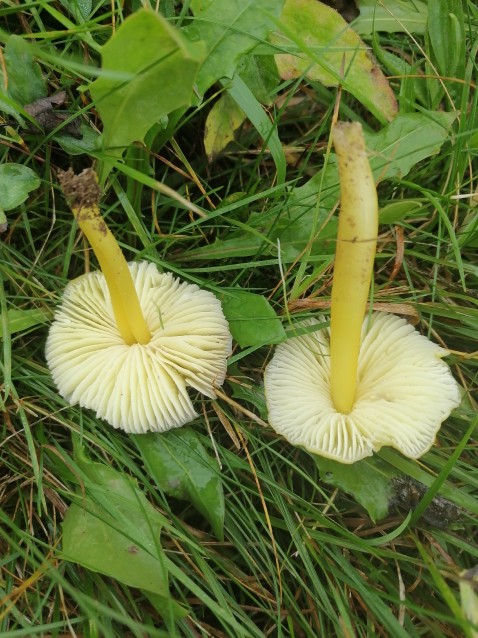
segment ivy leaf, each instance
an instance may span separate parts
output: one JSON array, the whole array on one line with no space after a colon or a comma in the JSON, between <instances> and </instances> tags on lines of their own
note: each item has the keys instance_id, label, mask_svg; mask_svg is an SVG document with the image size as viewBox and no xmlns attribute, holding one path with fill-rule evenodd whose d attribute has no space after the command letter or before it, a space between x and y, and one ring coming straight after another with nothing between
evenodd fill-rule
<instances>
[{"instance_id":1,"label":"ivy leaf","mask_svg":"<svg viewBox=\"0 0 478 638\"><path fill-rule=\"evenodd\" d=\"M176 498L190 501L211 525L215 535L218 539L223 540L224 510L224 500L222 482L217 462L207 453L198 436L191 428L183 427L177 430L173 430L163 433L150 433L132 436L141 454L148 471L164 492Z\"/></svg>"},{"instance_id":2,"label":"ivy leaf","mask_svg":"<svg viewBox=\"0 0 478 638\"><path fill-rule=\"evenodd\" d=\"M90 85L90 91L103 122L103 146L118 157L124 148L134 141L142 140L150 128L162 118L177 109L190 104L196 72L204 55L204 46L200 43L192 43L185 38L182 33L161 16L149 10L140 10L128 17L102 49L102 75Z\"/></svg>"},{"instance_id":3,"label":"ivy leaf","mask_svg":"<svg viewBox=\"0 0 478 638\"><path fill-rule=\"evenodd\" d=\"M274 34L272 40L275 45L286 48L293 46L299 50L295 54L276 54L276 61L281 77L287 80L304 76L322 83L327 86L336 86L340 84L382 122L388 122L394 118L398 111L395 96L380 68L361 39L338 12L316 0L286 0L281 18L283 34Z\"/></svg>"},{"instance_id":4,"label":"ivy leaf","mask_svg":"<svg viewBox=\"0 0 478 638\"><path fill-rule=\"evenodd\" d=\"M278 343L286 339L286 333L279 318L266 298L260 295L244 291L232 290L222 295L221 302L225 316L229 323L230 330L233 337L242 348Z\"/></svg>"}]
</instances>

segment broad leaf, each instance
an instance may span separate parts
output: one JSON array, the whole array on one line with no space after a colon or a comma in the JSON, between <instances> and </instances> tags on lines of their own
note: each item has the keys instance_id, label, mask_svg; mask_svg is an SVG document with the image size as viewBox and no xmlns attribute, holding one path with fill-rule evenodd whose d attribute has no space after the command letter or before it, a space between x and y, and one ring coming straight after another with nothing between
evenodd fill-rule
<instances>
[{"instance_id":1,"label":"broad leaf","mask_svg":"<svg viewBox=\"0 0 478 638\"><path fill-rule=\"evenodd\" d=\"M205 124L204 145L209 161L211 161L226 147L228 143L234 140L234 133L241 125L246 117L243 111L229 95L225 92L214 105L208 115Z\"/></svg>"},{"instance_id":2,"label":"broad leaf","mask_svg":"<svg viewBox=\"0 0 478 638\"><path fill-rule=\"evenodd\" d=\"M182 253L180 258L185 261L200 259L213 260L223 260L231 258L245 257L257 254L264 251L264 246L267 241L266 238L262 238L256 234L246 234L248 235L239 234L235 237L223 240L217 239L208 245ZM268 254L270 248L264 252Z\"/></svg>"},{"instance_id":3,"label":"broad leaf","mask_svg":"<svg viewBox=\"0 0 478 638\"><path fill-rule=\"evenodd\" d=\"M277 255L276 244L280 240L282 263L291 263L304 249L311 248L310 254L323 258L334 254L337 217L329 214L339 199L339 180L335 156L332 152L327 164L303 186L296 188L291 194L281 216L269 216L252 212L246 223L252 230L242 233L234 232L231 236L185 254L183 259L214 259L238 257ZM376 181L405 177L416 163L437 153L449 136L456 114L443 112L424 112L420 113L400 115L377 133L365 133L366 143L370 153L370 159ZM384 217L384 223L394 223L388 221ZM391 215L392 220L397 218Z\"/></svg>"},{"instance_id":4,"label":"broad leaf","mask_svg":"<svg viewBox=\"0 0 478 638\"><path fill-rule=\"evenodd\" d=\"M70 155L93 154L98 150L98 144L100 137L98 133L92 128L85 124L81 124L79 131L79 137L74 137L70 135L61 133L57 135L56 140L63 150Z\"/></svg>"},{"instance_id":5,"label":"broad leaf","mask_svg":"<svg viewBox=\"0 0 478 638\"><path fill-rule=\"evenodd\" d=\"M370 160L376 181L394 178L404 178L415 164L437 153L450 134L451 127L456 119L456 113L438 112L428 112L424 111L420 113L408 114L401 116L377 133L365 134L366 143L371 156Z\"/></svg>"},{"instance_id":6,"label":"broad leaf","mask_svg":"<svg viewBox=\"0 0 478 638\"><path fill-rule=\"evenodd\" d=\"M341 463L318 456L314 456L317 465L322 479L327 483L344 491L353 496L356 501L365 508L373 521L380 520L388 515L390 502L393 495L392 476L396 473L377 457L362 460L350 465Z\"/></svg>"},{"instance_id":7,"label":"broad leaf","mask_svg":"<svg viewBox=\"0 0 478 638\"><path fill-rule=\"evenodd\" d=\"M423 202L419 200L409 199L400 199L386 205L379 210L379 223L393 225L401 222L408 217L415 216L419 213L424 214L420 212L423 207Z\"/></svg>"},{"instance_id":8,"label":"broad leaf","mask_svg":"<svg viewBox=\"0 0 478 638\"><path fill-rule=\"evenodd\" d=\"M364 43L338 12L316 0L286 0L281 18L283 34L274 35L272 40L277 46L287 48L293 47L296 51L292 54L276 54L276 60L281 77L285 79L297 78L303 76L320 82L328 86L336 86L340 84L357 99L382 122L390 121L397 113L397 106L394 94L381 70Z\"/></svg>"},{"instance_id":9,"label":"broad leaf","mask_svg":"<svg viewBox=\"0 0 478 638\"><path fill-rule=\"evenodd\" d=\"M164 492L179 499L189 500L211 525L215 534L218 539L223 540L224 508L224 500L222 482L217 461L207 453L198 436L192 429L185 427L164 433L151 433L132 436L142 456L149 473L153 477Z\"/></svg>"},{"instance_id":10,"label":"broad leaf","mask_svg":"<svg viewBox=\"0 0 478 638\"><path fill-rule=\"evenodd\" d=\"M127 585L136 587L160 595L165 599L169 599L168 577L160 540L161 528L165 520L163 516L151 506L132 479L104 464L91 462L81 451L75 458L82 473L83 488L76 501L69 507L63 522L63 543L62 554L64 558L92 570L114 578Z\"/></svg>"},{"instance_id":11,"label":"broad leaf","mask_svg":"<svg viewBox=\"0 0 478 638\"><path fill-rule=\"evenodd\" d=\"M231 290L221 296L221 300L224 313L229 323L230 330L233 337L242 348L261 345L278 343L286 339L286 334L281 322L271 305L265 297L244 291Z\"/></svg>"},{"instance_id":12,"label":"broad leaf","mask_svg":"<svg viewBox=\"0 0 478 638\"><path fill-rule=\"evenodd\" d=\"M239 75L248 87L256 99L263 104L270 105L277 92L277 90L280 80L276 63L273 56L263 55L247 55L241 61L238 71Z\"/></svg>"},{"instance_id":13,"label":"broad leaf","mask_svg":"<svg viewBox=\"0 0 478 638\"><path fill-rule=\"evenodd\" d=\"M81 23L87 20L92 11L92 0L60 0L61 3L77 21Z\"/></svg>"},{"instance_id":14,"label":"broad leaf","mask_svg":"<svg viewBox=\"0 0 478 638\"><path fill-rule=\"evenodd\" d=\"M361 34L371 34L378 31L391 32L401 32L423 34L426 29L428 14L428 8L426 3L420 0L387 0L386 3L375 0L360 0L360 15L353 23L354 30ZM440 2L431 4L442 4Z\"/></svg>"},{"instance_id":15,"label":"broad leaf","mask_svg":"<svg viewBox=\"0 0 478 638\"><path fill-rule=\"evenodd\" d=\"M422 160L437 153L450 134L451 127L456 118L456 114L443 112L425 112L401 115L377 133L364 133L367 148L370 154L370 161L376 182L394 178L404 178L413 166ZM295 189L291 203L295 213L293 217L315 208L320 193L319 206L325 212L329 210L337 203L339 195L339 177L334 154L331 154L327 167L321 170L302 187Z\"/></svg>"},{"instance_id":16,"label":"broad leaf","mask_svg":"<svg viewBox=\"0 0 478 638\"><path fill-rule=\"evenodd\" d=\"M5 68L7 73L8 81L3 83L8 87L8 95L22 106L23 106L47 95L46 85L41 72L39 65L34 61L30 46L26 40L19 36L13 35L8 38L4 52Z\"/></svg>"},{"instance_id":17,"label":"broad leaf","mask_svg":"<svg viewBox=\"0 0 478 638\"><path fill-rule=\"evenodd\" d=\"M204 55L203 44L189 42L182 34L160 15L148 10L139 10L125 21L102 49L102 75L91 84L90 90L103 122L103 146L118 156L122 149L134 141L142 140L150 128L162 117L181 107L190 104L197 69Z\"/></svg>"},{"instance_id":18,"label":"broad leaf","mask_svg":"<svg viewBox=\"0 0 478 638\"><path fill-rule=\"evenodd\" d=\"M249 403L254 406L263 420L267 421L268 415L264 389L263 385L256 385L248 379L243 383L229 383L232 390L232 397L241 401Z\"/></svg>"},{"instance_id":19,"label":"broad leaf","mask_svg":"<svg viewBox=\"0 0 478 638\"><path fill-rule=\"evenodd\" d=\"M203 40L207 47L207 56L200 69L197 79L197 86L201 96L215 82L221 78L232 78L242 57L258 45L261 41L266 39L271 30L275 28L274 17L279 17L284 0L198 0L190 3L194 14L194 22L184 30L192 40Z\"/></svg>"},{"instance_id":20,"label":"broad leaf","mask_svg":"<svg viewBox=\"0 0 478 638\"><path fill-rule=\"evenodd\" d=\"M33 170L21 164L11 163L0 164L0 209L7 211L17 207L26 200L30 191L37 189L40 185L40 180Z\"/></svg>"}]
</instances>

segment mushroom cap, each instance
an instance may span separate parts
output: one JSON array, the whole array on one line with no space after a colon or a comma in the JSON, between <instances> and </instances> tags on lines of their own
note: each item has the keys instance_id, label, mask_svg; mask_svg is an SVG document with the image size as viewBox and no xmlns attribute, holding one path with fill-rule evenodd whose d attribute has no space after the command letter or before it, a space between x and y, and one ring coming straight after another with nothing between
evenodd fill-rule
<instances>
[{"instance_id":1,"label":"mushroom cap","mask_svg":"<svg viewBox=\"0 0 478 638\"><path fill-rule=\"evenodd\" d=\"M446 363L441 360L448 352L421 335L403 319L386 313L376 312L364 320L358 366L357 390L355 402L349 414L343 414L336 411L332 402L330 390L330 329L318 329L293 338L278 346L265 372L265 391L271 427L293 444L300 445L317 454L344 463L352 463L370 455L384 446L392 446L410 458L419 458L431 447L441 424L460 402L459 388ZM308 320L301 325L312 327L321 324L315 320Z\"/></svg>"},{"instance_id":2,"label":"mushroom cap","mask_svg":"<svg viewBox=\"0 0 478 638\"><path fill-rule=\"evenodd\" d=\"M176 278L170 273L160 273L154 264L143 261L128 264L138 295L141 308L153 337L148 344L126 345L117 328L105 278L100 271L84 275L68 284L50 330L46 345L46 359L60 394L70 403L95 410L97 416L106 420L114 427L130 432L165 431L184 424L197 416L187 391L188 386L211 398L215 397L214 388L223 384L232 340L220 303L213 294Z\"/></svg>"}]
</instances>

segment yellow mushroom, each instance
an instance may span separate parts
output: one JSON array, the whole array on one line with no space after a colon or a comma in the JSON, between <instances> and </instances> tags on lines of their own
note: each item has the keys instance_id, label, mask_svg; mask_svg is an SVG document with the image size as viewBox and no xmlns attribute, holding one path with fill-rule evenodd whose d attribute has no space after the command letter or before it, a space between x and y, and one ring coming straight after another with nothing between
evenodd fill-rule
<instances>
[{"instance_id":1,"label":"yellow mushroom","mask_svg":"<svg viewBox=\"0 0 478 638\"><path fill-rule=\"evenodd\" d=\"M231 350L231 336L218 299L213 294L178 279L171 274L159 272L155 264L144 261L127 263L116 241L101 217L98 208L99 192L94 171L88 170L77 176L69 172L62 175L61 182L79 225L89 240L101 266L101 271L86 274L68 284L48 335L46 347L46 359L60 394L73 404L92 409L114 427L130 432L163 431L180 426L197 416L188 392L189 387L214 399L216 390L224 381L228 356Z\"/></svg>"},{"instance_id":2,"label":"yellow mushroom","mask_svg":"<svg viewBox=\"0 0 478 638\"><path fill-rule=\"evenodd\" d=\"M371 281L377 236L377 198L360 125L338 123L333 133L341 186L341 205L333 283L330 328L322 328L323 318L306 320L300 326L305 333L279 345L265 371L264 381L270 425L293 444L300 445L317 454L345 463L352 463L372 454L383 446L395 447L408 457L418 458L431 447L441 423L460 402L459 388L443 358L448 352L427 339L401 318L378 311L365 318L365 309Z\"/></svg>"}]
</instances>

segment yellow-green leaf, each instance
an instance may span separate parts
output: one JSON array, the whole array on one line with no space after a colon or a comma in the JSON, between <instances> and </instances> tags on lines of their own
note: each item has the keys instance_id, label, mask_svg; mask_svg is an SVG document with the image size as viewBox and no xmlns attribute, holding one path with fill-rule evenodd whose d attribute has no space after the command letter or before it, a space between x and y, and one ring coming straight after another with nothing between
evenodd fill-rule
<instances>
[{"instance_id":1,"label":"yellow-green leaf","mask_svg":"<svg viewBox=\"0 0 478 638\"><path fill-rule=\"evenodd\" d=\"M114 578L123 583L160 595L165 599L169 599L168 576L160 536L165 519L147 500L136 484L129 476L101 463L92 462L79 447L75 455L82 481L82 490L67 511L63 523L63 557L87 568Z\"/></svg>"},{"instance_id":2,"label":"yellow-green leaf","mask_svg":"<svg viewBox=\"0 0 478 638\"><path fill-rule=\"evenodd\" d=\"M217 538L223 540L224 535L223 530L225 509L222 480L216 458L210 457L202 444L198 434L190 428L184 427L161 433L149 433L132 436L142 456L146 466L150 474L167 494L177 498L190 501L194 506L210 523Z\"/></svg>"},{"instance_id":3,"label":"yellow-green leaf","mask_svg":"<svg viewBox=\"0 0 478 638\"><path fill-rule=\"evenodd\" d=\"M477 593L478 587L478 567L476 566L466 571L463 571L460 575L459 585L462 610L466 618L470 623L470 635L474 638L478 638L478 597Z\"/></svg>"},{"instance_id":4,"label":"yellow-green leaf","mask_svg":"<svg viewBox=\"0 0 478 638\"><path fill-rule=\"evenodd\" d=\"M228 143L234 140L234 133L241 125L246 117L243 111L226 92L213 106L206 119L204 141L205 149L210 162L226 147Z\"/></svg>"},{"instance_id":5,"label":"yellow-green leaf","mask_svg":"<svg viewBox=\"0 0 478 638\"><path fill-rule=\"evenodd\" d=\"M342 17L336 11L316 0L286 0L281 18L282 33L273 36L273 43L292 52L275 55L280 75L284 80L304 76L311 80L319 81L327 86L336 86L340 84L382 122L390 121L397 114L397 105L394 93L377 63L361 39Z\"/></svg>"},{"instance_id":6,"label":"yellow-green leaf","mask_svg":"<svg viewBox=\"0 0 478 638\"><path fill-rule=\"evenodd\" d=\"M128 17L102 49L102 74L89 88L103 122L103 146L116 156L121 154L122 149L134 141L142 140L149 129L163 117L175 110L190 103L197 69L205 54L202 42L190 42L183 34L160 15L149 10L141 10Z\"/></svg>"}]
</instances>

